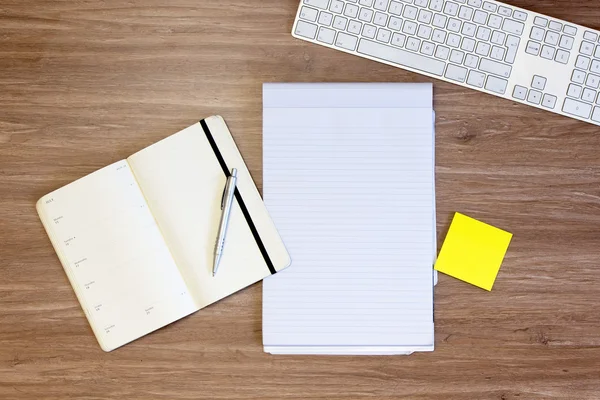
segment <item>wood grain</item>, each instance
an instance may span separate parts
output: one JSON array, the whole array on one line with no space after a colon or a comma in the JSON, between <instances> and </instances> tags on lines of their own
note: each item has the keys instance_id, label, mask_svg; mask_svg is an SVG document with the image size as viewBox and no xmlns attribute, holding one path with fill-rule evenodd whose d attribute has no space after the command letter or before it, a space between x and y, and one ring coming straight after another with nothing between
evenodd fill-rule
<instances>
[{"instance_id":1,"label":"wood grain","mask_svg":"<svg viewBox=\"0 0 600 400\"><path fill-rule=\"evenodd\" d=\"M310 81L430 81L424 77L295 40L289 34L299 0L71 0L2 0L0 12L0 399L146 399L155 398L184 399L389 399L498 400L600 399L600 128L462 88L436 81L438 234L443 240L451 214L458 210L513 232L515 237L493 292L488 293L442 275L435 292L436 352L405 357L274 357L263 353L261 342L261 289L260 284L110 354L100 351L34 210L35 201L44 194L134 152L204 117L218 113L225 117L257 183L261 185L261 86L263 82ZM582 0L510 0L512 4L599 29L600 3Z\"/></svg>"}]
</instances>

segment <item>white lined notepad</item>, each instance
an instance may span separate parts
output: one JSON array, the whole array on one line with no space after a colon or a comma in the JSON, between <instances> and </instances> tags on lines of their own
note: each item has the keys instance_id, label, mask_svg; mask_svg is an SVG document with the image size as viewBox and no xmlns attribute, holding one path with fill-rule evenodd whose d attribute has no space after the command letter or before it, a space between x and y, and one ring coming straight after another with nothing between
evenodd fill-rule
<instances>
[{"instance_id":1,"label":"white lined notepad","mask_svg":"<svg viewBox=\"0 0 600 400\"><path fill-rule=\"evenodd\" d=\"M432 351L434 346L432 262L435 256L434 134L431 84L265 84L264 89L264 199L291 255L292 267L264 281L263 339L265 351L277 354L406 354L416 351Z\"/></svg>"}]
</instances>

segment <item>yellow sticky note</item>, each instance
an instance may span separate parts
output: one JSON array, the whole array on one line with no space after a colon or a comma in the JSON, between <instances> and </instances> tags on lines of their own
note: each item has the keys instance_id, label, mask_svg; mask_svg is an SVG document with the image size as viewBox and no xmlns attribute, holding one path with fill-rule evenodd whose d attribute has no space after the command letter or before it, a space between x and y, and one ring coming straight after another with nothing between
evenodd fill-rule
<instances>
[{"instance_id":1,"label":"yellow sticky note","mask_svg":"<svg viewBox=\"0 0 600 400\"><path fill-rule=\"evenodd\" d=\"M435 265L436 270L489 291L491 290L513 235L512 234L459 213L456 213L451 224L450 228Z\"/></svg>"}]
</instances>

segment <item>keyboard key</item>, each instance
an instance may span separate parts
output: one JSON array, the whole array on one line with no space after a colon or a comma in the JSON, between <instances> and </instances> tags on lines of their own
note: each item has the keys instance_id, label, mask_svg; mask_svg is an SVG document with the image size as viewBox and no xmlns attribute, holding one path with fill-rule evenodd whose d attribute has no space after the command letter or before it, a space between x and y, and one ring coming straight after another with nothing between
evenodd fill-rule
<instances>
[{"instance_id":1,"label":"keyboard key","mask_svg":"<svg viewBox=\"0 0 600 400\"><path fill-rule=\"evenodd\" d=\"M491 38L491 42L498 45L503 46L505 41L506 35L505 33L498 31L494 31Z\"/></svg>"},{"instance_id":2,"label":"keyboard key","mask_svg":"<svg viewBox=\"0 0 600 400\"><path fill-rule=\"evenodd\" d=\"M373 7L378 10L385 11L387 11L389 0L375 0L374 6Z\"/></svg>"},{"instance_id":3,"label":"keyboard key","mask_svg":"<svg viewBox=\"0 0 600 400\"><path fill-rule=\"evenodd\" d=\"M420 44L421 41L418 39L413 37L409 37L407 40L406 46L405 47L410 50L417 51L419 50Z\"/></svg>"},{"instance_id":4,"label":"keyboard key","mask_svg":"<svg viewBox=\"0 0 600 400\"><path fill-rule=\"evenodd\" d=\"M468 53L465 59L464 65L470 68L477 68L478 66L479 61L479 57Z\"/></svg>"},{"instance_id":5,"label":"keyboard key","mask_svg":"<svg viewBox=\"0 0 600 400\"><path fill-rule=\"evenodd\" d=\"M586 80L586 86L591 87L597 90L600 84L600 76L595 75L593 74L589 74Z\"/></svg>"},{"instance_id":6,"label":"keyboard key","mask_svg":"<svg viewBox=\"0 0 600 400\"><path fill-rule=\"evenodd\" d=\"M425 54L426 55L433 55L435 47L435 44L425 41L422 44L421 49L421 53Z\"/></svg>"},{"instance_id":7,"label":"keyboard key","mask_svg":"<svg viewBox=\"0 0 600 400\"><path fill-rule=\"evenodd\" d=\"M527 100L528 102L534 104L539 105L541 101L542 95L542 93L538 91L534 90L530 90L528 95Z\"/></svg>"},{"instance_id":8,"label":"keyboard key","mask_svg":"<svg viewBox=\"0 0 600 400\"><path fill-rule=\"evenodd\" d=\"M340 30L345 30L348 22L347 18L339 16L335 16L333 24L333 27Z\"/></svg>"},{"instance_id":9,"label":"keyboard key","mask_svg":"<svg viewBox=\"0 0 600 400\"><path fill-rule=\"evenodd\" d=\"M542 42L545 36L545 32L544 29L539 28L534 26L531 31L530 36L531 39Z\"/></svg>"},{"instance_id":10,"label":"keyboard key","mask_svg":"<svg viewBox=\"0 0 600 400\"><path fill-rule=\"evenodd\" d=\"M598 34L597 34L594 32L589 31L585 31L584 34L584 39L595 42L596 41L598 40Z\"/></svg>"},{"instance_id":11,"label":"keyboard key","mask_svg":"<svg viewBox=\"0 0 600 400\"><path fill-rule=\"evenodd\" d=\"M432 40L435 42L440 43L445 43L446 38L447 34L446 32L441 30L435 29L433 32Z\"/></svg>"},{"instance_id":12,"label":"keyboard key","mask_svg":"<svg viewBox=\"0 0 600 400\"><path fill-rule=\"evenodd\" d=\"M447 28L448 30L457 33L459 33L461 28L462 23L461 21L454 18L450 18L448 23Z\"/></svg>"},{"instance_id":13,"label":"keyboard key","mask_svg":"<svg viewBox=\"0 0 600 400\"><path fill-rule=\"evenodd\" d=\"M499 94L503 94L505 93L508 82L505 80L489 75L485 87L488 90Z\"/></svg>"},{"instance_id":14,"label":"keyboard key","mask_svg":"<svg viewBox=\"0 0 600 400\"><path fill-rule=\"evenodd\" d=\"M538 75L534 75L531 85L533 88L538 89L543 91L545 88L547 81L548 80L544 77Z\"/></svg>"},{"instance_id":15,"label":"keyboard key","mask_svg":"<svg viewBox=\"0 0 600 400\"><path fill-rule=\"evenodd\" d=\"M371 22L373 17L374 13L371 9L363 8L362 8L359 15L359 20L363 21L364 22Z\"/></svg>"},{"instance_id":16,"label":"keyboard key","mask_svg":"<svg viewBox=\"0 0 600 400\"><path fill-rule=\"evenodd\" d=\"M577 58L576 63L576 67L579 68L586 70L587 70L590 64L590 58L580 55Z\"/></svg>"},{"instance_id":17,"label":"keyboard key","mask_svg":"<svg viewBox=\"0 0 600 400\"><path fill-rule=\"evenodd\" d=\"M514 87L513 94L513 98L515 98L521 100L525 100L527 95L528 89L522 86L517 85Z\"/></svg>"},{"instance_id":18,"label":"keyboard key","mask_svg":"<svg viewBox=\"0 0 600 400\"><path fill-rule=\"evenodd\" d=\"M427 7L428 3L429 0L414 0L414 4L417 6L422 7Z\"/></svg>"},{"instance_id":19,"label":"keyboard key","mask_svg":"<svg viewBox=\"0 0 600 400\"><path fill-rule=\"evenodd\" d=\"M582 100L592 103L595 101L596 97L596 91L593 90L589 88L585 88L583 91L582 96Z\"/></svg>"},{"instance_id":20,"label":"keyboard key","mask_svg":"<svg viewBox=\"0 0 600 400\"><path fill-rule=\"evenodd\" d=\"M484 72L493 74L501 76L506 78L510 77L512 67L509 65L497 62L486 58L482 58L479 67L480 70Z\"/></svg>"},{"instance_id":21,"label":"keyboard key","mask_svg":"<svg viewBox=\"0 0 600 400\"><path fill-rule=\"evenodd\" d=\"M461 38L461 37L455 34L451 33L450 33L446 41L446 44L452 47L458 48L460 46Z\"/></svg>"},{"instance_id":22,"label":"keyboard key","mask_svg":"<svg viewBox=\"0 0 600 400\"><path fill-rule=\"evenodd\" d=\"M589 119L592 111L592 105L575 100L570 98L566 98L563 107L563 112L582 118Z\"/></svg>"},{"instance_id":23,"label":"keyboard key","mask_svg":"<svg viewBox=\"0 0 600 400\"><path fill-rule=\"evenodd\" d=\"M548 94L544 94L542 101L542 105L545 107L552 109L554 109L556 104L557 98L558 97Z\"/></svg>"},{"instance_id":24,"label":"keyboard key","mask_svg":"<svg viewBox=\"0 0 600 400\"><path fill-rule=\"evenodd\" d=\"M482 5L482 0L468 0L468 2L467 4L474 7L481 7Z\"/></svg>"},{"instance_id":25,"label":"keyboard key","mask_svg":"<svg viewBox=\"0 0 600 400\"><path fill-rule=\"evenodd\" d=\"M517 35L521 35L523 33L524 29L524 24L520 22L509 19L505 19L503 24L502 26L502 30L509 33Z\"/></svg>"},{"instance_id":26,"label":"keyboard key","mask_svg":"<svg viewBox=\"0 0 600 400\"><path fill-rule=\"evenodd\" d=\"M549 29L559 32L561 31L563 26L562 23L560 23L556 21L550 21L549 25Z\"/></svg>"},{"instance_id":27,"label":"keyboard key","mask_svg":"<svg viewBox=\"0 0 600 400\"><path fill-rule=\"evenodd\" d=\"M317 36L317 40L332 45L334 42L336 31L332 29L321 27Z\"/></svg>"},{"instance_id":28,"label":"keyboard key","mask_svg":"<svg viewBox=\"0 0 600 400\"><path fill-rule=\"evenodd\" d=\"M417 32L417 36L424 39L430 39L432 31L432 29L430 26L426 25L420 25Z\"/></svg>"},{"instance_id":29,"label":"keyboard key","mask_svg":"<svg viewBox=\"0 0 600 400\"><path fill-rule=\"evenodd\" d=\"M563 32L568 35L575 36L577 33L577 28L569 25L565 25L563 29Z\"/></svg>"},{"instance_id":30,"label":"keyboard key","mask_svg":"<svg viewBox=\"0 0 600 400\"><path fill-rule=\"evenodd\" d=\"M351 4L346 4L345 10L344 11L344 15L351 18L355 18L358 16L359 8L358 6Z\"/></svg>"},{"instance_id":31,"label":"keyboard key","mask_svg":"<svg viewBox=\"0 0 600 400\"><path fill-rule=\"evenodd\" d=\"M335 13L341 14L343 12L344 4L342 1L336 0L332 0L329 10Z\"/></svg>"},{"instance_id":32,"label":"keyboard key","mask_svg":"<svg viewBox=\"0 0 600 400\"><path fill-rule=\"evenodd\" d=\"M500 6L498 10L498 13L501 15L510 17L512 14L512 9L509 8L504 6Z\"/></svg>"},{"instance_id":33,"label":"keyboard key","mask_svg":"<svg viewBox=\"0 0 600 400\"><path fill-rule=\"evenodd\" d=\"M589 42L583 41L580 48L580 53L590 56L594 53L594 44Z\"/></svg>"},{"instance_id":34,"label":"keyboard key","mask_svg":"<svg viewBox=\"0 0 600 400\"><path fill-rule=\"evenodd\" d=\"M515 36L509 35L506 40L506 45L508 48L507 54L505 60L507 62L512 64L515 61L519 46L520 40L519 38Z\"/></svg>"},{"instance_id":35,"label":"keyboard key","mask_svg":"<svg viewBox=\"0 0 600 400\"><path fill-rule=\"evenodd\" d=\"M488 13L485 12L480 10L476 10L474 15L473 20L475 23L483 25L486 24L488 16Z\"/></svg>"},{"instance_id":36,"label":"keyboard key","mask_svg":"<svg viewBox=\"0 0 600 400\"><path fill-rule=\"evenodd\" d=\"M417 28L417 24L411 21L405 21L403 27L402 31L405 33L409 35L413 35L413 37L416 33Z\"/></svg>"},{"instance_id":37,"label":"keyboard key","mask_svg":"<svg viewBox=\"0 0 600 400\"><path fill-rule=\"evenodd\" d=\"M373 5L373 1L375 0L359 0L359 4L364 6L371 7Z\"/></svg>"},{"instance_id":38,"label":"keyboard key","mask_svg":"<svg viewBox=\"0 0 600 400\"><path fill-rule=\"evenodd\" d=\"M491 35L491 31L490 29L486 27L480 26L477 31L476 37L480 40L487 41L489 40Z\"/></svg>"},{"instance_id":39,"label":"keyboard key","mask_svg":"<svg viewBox=\"0 0 600 400\"><path fill-rule=\"evenodd\" d=\"M543 17L536 16L534 19L534 24L538 26L544 27L548 24L548 20L545 18L541 18Z\"/></svg>"},{"instance_id":40,"label":"keyboard key","mask_svg":"<svg viewBox=\"0 0 600 400\"><path fill-rule=\"evenodd\" d=\"M564 50L560 49L558 49L554 60L562 64L567 64L569 60L570 56L570 53Z\"/></svg>"},{"instance_id":41,"label":"keyboard key","mask_svg":"<svg viewBox=\"0 0 600 400\"><path fill-rule=\"evenodd\" d=\"M416 7L410 6L405 6L403 16L408 19L415 20L416 20L417 16L418 10Z\"/></svg>"},{"instance_id":42,"label":"keyboard key","mask_svg":"<svg viewBox=\"0 0 600 400\"><path fill-rule=\"evenodd\" d=\"M458 16L462 19L465 20L470 21L473 15L474 11L472 8L465 6L461 6L460 9Z\"/></svg>"},{"instance_id":43,"label":"keyboard key","mask_svg":"<svg viewBox=\"0 0 600 400\"><path fill-rule=\"evenodd\" d=\"M570 36L564 35L563 35L560 40L559 47L563 48L564 49L571 50L573 47L574 42L574 38Z\"/></svg>"},{"instance_id":44,"label":"keyboard key","mask_svg":"<svg viewBox=\"0 0 600 400\"><path fill-rule=\"evenodd\" d=\"M418 16L418 20L420 23L429 24L431 23L433 17L433 13L430 11L423 9L421 9Z\"/></svg>"},{"instance_id":45,"label":"keyboard key","mask_svg":"<svg viewBox=\"0 0 600 400\"><path fill-rule=\"evenodd\" d=\"M571 84L570 84L568 88L567 95L568 96L572 97L579 98L582 92L582 87L577 85Z\"/></svg>"},{"instance_id":46,"label":"keyboard key","mask_svg":"<svg viewBox=\"0 0 600 400\"><path fill-rule=\"evenodd\" d=\"M578 84L583 84L585 81L586 76L586 72L578 70L574 70L571 77L571 81Z\"/></svg>"},{"instance_id":47,"label":"keyboard key","mask_svg":"<svg viewBox=\"0 0 600 400\"><path fill-rule=\"evenodd\" d=\"M357 51L362 54L407 67L437 76L442 76L446 63L442 61L438 60L418 54L409 52L401 49L395 48L365 39L361 39Z\"/></svg>"},{"instance_id":48,"label":"keyboard key","mask_svg":"<svg viewBox=\"0 0 600 400\"><path fill-rule=\"evenodd\" d=\"M477 71L471 70L468 75L467 82L467 84L480 88L482 88L485 82L485 79L486 75L482 73Z\"/></svg>"},{"instance_id":49,"label":"keyboard key","mask_svg":"<svg viewBox=\"0 0 600 400\"><path fill-rule=\"evenodd\" d=\"M536 56L539 54L541 45L539 43L531 41L529 41L526 48L526 52L527 54L536 55Z\"/></svg>"},{"instance_id":50,"label":"keyboard key","mask_svg":"<svg viewBox=\"0 0 600 400\"><path fill-rule=\"evenodd\" d=\"M450 49L444 46L437 46L435 54L435 57L438 58L445 60L447 60L449 56L450 50Z\"/></svg>"},{"instance_id":51,"label":"keyboard key","mask_svg":"<svg viewBox=\"0 0 600 400\"><path fill-rule=\"evenodd\" d=\"M302 8L300 12L300 18L313 22L317 21L318 14L318 10L308 7L302 7Z\"/></svg>"},{"instance_id":52,"label":"keyboard key","mask_svg":"<svg viewBox=\"0 0 600 400\"><path fill-rule=\"evenodd\" d=\"M482 42L478 42L477 44L475 53L479 55L486 56L488 55L491 48L491 47L488 43Z\"/></svg>"},{"instance_id":53,"label":"keyboard key","mask_svg":"<svg viewBox=\"0 0 600 400\"><path fill-rule=\"evenodd\" d=\"M549 31L546 34L544 42L547 44L554 45L554 46L558 44L560 35L555 32Z\"/></svg>"},{"instance_id":54,"label":"keyboard key","mask_svg":"<svg viewBox=\"0 0 600 400\"><path fill-rule=\"evenodd\" d=\"M378 41L385 43L389 43L391 36L391 32L388 30L380 28L378 31L377 38Z\"/></svg>"},{"instance_id":55,"label":"keyboard key","mask_svg":"<svg viewBox=\"0 0 600 400\"><path fill-rule=\"evenodd\" d=\"M466 51L469 52L473 52L475 48L476 44L476 41L472 39L468 38L463 38L461 46L461 49Z\"/></svg>"},{"instance_id":56,"label":"keyboard key","mask_svg":"<svg viewBox=\"0 0 600 400\"><path fill-rule=\"evenodd\" d=\"M329 0L304 0L304 4L322 9L327 9L328 3L329 5Z\"/></svg>"},{"instance_id":57,"label":"keyboard key","mask_svg":"<svg viewBox=\"0 0 600 400\"><path fill-rule=\"evenodd\" d=\"M447 21L447 17L443 15L439 14L436 14L434 17L433 21L433 25L440 28L444 29Z\"/></svg>"},{"instance_id":58,"label":"keyboard key","mask_svg":"<svg viewBox=\"0 0 600 400\"><path fill-rule=\"evenodd\" d=\"M376 32L377 32L377 28L371 25L365 24L364 28L363 29L363 36L367 37L372 39L375 38Z\"/></svg>"},{"instance_id":59,"label":"keyboard key","mask_svg":"<svg viewBox=\"0 0 600 400\"><path fill-rule=\"evenodd\" d=\"M458 64L462 64L465 54L464 52L457 50L456 51L455 49L451 51L450 60L452 62Z\"/></svg>"},{"instance_id":60,"label":"keyboard key","mask_svg":"<svg viewBox=\"0 0 600 400\"><path fill-rule=\"evenodd\" d=\"M595 47L597 48L596 49L594 57L599 58L600 58L600 45Z\"/></svg>"},{"instance_id":61,"label":"keyboard key","mask_svg":"<svg viewBox=\"0 0 600 400\"><path fill-rule=\"evenodd\" d=\"M394 33L392 37L392 39L391 44L392 44L398 47L403 47L405 43L406 39L406 36L402 34L398 33Z\"/></svg>"},{"instance_id":62,"label":"keyboard key","mask_svg":"<svg viewBox=\"0 0 600 400\"><path fill-rule=\"evenodd\" d=\"M593 120L596 122L600 122L600 107L595 107L593 114L591 118Z\"/></svg>"},{"instance_id":63,"label":"keyboard key","mask_svg":"<svg viewBox=\"0 0 600 400\"><path fill-rule=\"evenodd\" d=\"M343 32L339 32L337 38L335 42L335 45L344 49L353 51L356 49L356 45L358 41L358 38L354 36L347 34Z\"/></svg>"},{"instance_id":64,"label":"keyboard key","mask_svg":"<svg viewBox=\"0 0 600 400\"><path fill-rule=\"evenodd\" d=\"M446 14L452 16L456 16L458 12L458 4L448 1L445 3L444 10L444 14Z\"/></svg>"},{"instance_id":65,"label":"keyboard key","mask_svg":"<svg viewBox=\"0 0 600 400\"><path fill-rule=\"evenodd\" d=\"M492 3L486 1L485 3L484 1L483 8L484 10L492 12L496 12L497 7L496 4Z\"/></svg>"},{"instance_id":66,"label":"keyboard key","mask_svg":"<svg viewBox=\"0 0 600 400\"><path fill-rule=\"evenodd\" d=\"M295 33L296 35L310 39L315 39L315 38L317 31L318 26L304 21L299 20L301 21L298 21L296 26Z\"/></svg>"},{"instance_id":67,"label":"keyboard key","mask_svg":"<svg viewBox=\"0 0 600 400\"><path fill-rule=\"evenodd\" d=\"M392 1L389 10L390 14L396 15L397 16L401 16L403 8L403 6L400 2L396 1Z\"/></svg>"},{"instance_id":68,"label":"keyboard key","mask_svg":"<svg viewBox=\"0 0 600 400\"><path fill-rule=\"evenodd\" d=\"M445 77L452 80L460 82L465 82L466 77L468 70L465 68L457 66L453 64L449 64L446 71Z\"/></svg>"},{"instance_id":69,"label":"keyboard key","mask_svg":"<svg viewBox=\"0 0 600 400\"><path fill-rule=\"evenodd\" d=\"M542 48L540 55L543 58L551 60L554 59L555 53L555 48L551 47L547 45L543 45Z\"/></svg>"},{"instance_id":70,"label":"keyboard key","mask_svg":"<svg viewBox=\"0 0 600 400\"><path fill-rule=\"evenodd\" d=\"M502 24L503 18L497 15L490 15L489 19L488 20L488 26L492 27L490 28L499 29Z\"/></svg>"},{"instance_id":71,"label":"keyboard key","mask_svg":"<svg viewBox=\"0 0 600 400\"><path fill-rule=\"evenodd\" d=\"M376 12L375 15L373 22L376 25L384 27L387 25L388 15L380 12Z\"/></svg>"},{"instance_id":72,"label":"keyboard key","mask_svg":"<svg viewBox=\"0 0 600 400\"><path fill-rule=\"evenodd\" d=\"M504 60L505 50L504 48L496 46L493 46L491 51L490 56L491 58L497 60L502 61Z\"/></svg>"},{"instance_id":73,"label":"keyboard key","mask_svg":"<svg viewBox=\"0 0 600 400\"><path fill-rule=\"evenodd\" d=\"M348 25L347 31L354 34L359 35L362 30L362 23L354 20L351 20Z\"/></svg>"},{"instance_id":74,"label":"keyboard key","mask_svg":"<svg viewBox=\"0 0 600 400\"><path fill-rule=\"evenodd\" d=\"M469 23L464 23L463 25L462 34L466 36L472 37L475 36L476 31L477 27L476 25Z\"/></svg>"},{"instance_id":75,"label":"keyboard key","mask_svg":"<svg viewBox=\"0 0 600 400\"><path fill-rule=\"evenodd\" d=\"M333 15L329 13L322 11L319 16L318 23L321 25L330 26L333 20Z\"/></svg>"},{"instance_id":76,"label":"keyboard key","mask_svg":"<svg viewBox=\"0 0 600 400\"><path fill-rule=\"evenodd\" d=\"M389 21L388 25L388 29L389 28L396 31L400 31L402 26L402 19L392 16Z\"/></svg>"},{"instance_id":77,"label":"keyboard key","mask_svg":"<svg viewBox=\"0 0 600 400\"><path fill-rule=\"evenodd\" d=\"M518 20L522 21L526 21L527 19L527 13L524 12L519 10L515 10L513 14L513 17Z\"/></svg>"},{"instance_id":78,"label":"keyboard key","mask_svg":"<svg viewBox=\"0 0 600 400\"><path fill-rule=\"evenodd\" d=\"M444 2L443 0L431 0L429 8L432 10L440 12L443 10L443 6Z\"/></svg>"},{"instance_id":79,"label":"keyboard key","mask_svg":"<svg viewBox=\"0 0 600 400\"><path fill-rule=\"evenodd\" d=\"M600 61L598 60L594 60L591 64L590 71L600 74Z\"/></svg>"}]
</instances>

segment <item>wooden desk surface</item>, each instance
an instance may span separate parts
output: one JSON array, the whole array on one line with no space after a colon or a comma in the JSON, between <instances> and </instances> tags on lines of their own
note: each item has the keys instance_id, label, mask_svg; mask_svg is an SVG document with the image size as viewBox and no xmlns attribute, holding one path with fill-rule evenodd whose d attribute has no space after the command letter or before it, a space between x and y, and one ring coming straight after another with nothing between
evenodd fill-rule
<instances>
[{"instance_id":1,"label":"wooden desk surface","mask_svg":"<svg viewBox=\"0 0 600 400\"><path fill-rule=\"evenodd\" d=\"M459 400L600 399L600 128L434 80L437 117L437 157L438 237L443 240L452 212L461 211L513 232L515 236L493 292L488 293L442 275L436 291L436 352L396 357L274 357L263 353L261 342L261 288L260 284L110 354L101 352L33 208L37 198L90 172L122 158L206 116L218 113L226 118L257 183L261 186L261 83L276 81L427 81L431 79L292 39L289 33L299 0L90 0L82 1L2 0L0 12L0 399L118 398L221 399L426 399ZM512 4L600 29L600 3L582 0L509 0Z\"/></svg>"}]
</instances>

